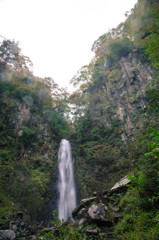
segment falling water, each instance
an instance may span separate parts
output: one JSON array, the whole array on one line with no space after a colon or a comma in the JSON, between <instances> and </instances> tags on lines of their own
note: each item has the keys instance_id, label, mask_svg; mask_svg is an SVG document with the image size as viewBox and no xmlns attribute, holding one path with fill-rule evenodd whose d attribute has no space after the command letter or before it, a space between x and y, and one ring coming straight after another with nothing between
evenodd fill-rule
<instances>
[{"instance_id":1,"label":"falling water","mask_svg":"<svg viewBox=\"0 0 159 240\"><path fill-rule=\"evenodd\" d=\"M74 178L73 165L72 160L71 149L69 141L63 139L60 144L60 148L58 154L58 161L59 177L58 186L59 194L58 213L58 218L61 219L67 220L67 218L71 216L73 210L76 206L76 194Z\"/></svg>"}]
</instances>

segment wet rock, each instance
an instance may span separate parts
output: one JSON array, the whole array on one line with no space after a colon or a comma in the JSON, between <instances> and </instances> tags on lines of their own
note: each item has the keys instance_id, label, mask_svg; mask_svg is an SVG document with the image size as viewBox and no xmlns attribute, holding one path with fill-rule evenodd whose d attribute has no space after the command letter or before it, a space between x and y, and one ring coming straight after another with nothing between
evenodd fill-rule
<instances>
[{"instance_id":1,"label":"wet rock","mask_svg":"<svg viewBox=\"0 0 159 240\"><path fill-rule=\"evenodd\" d=\"M113 217L107 206L101 203L97 205L92 205L88 210L88 214L92 222L96 223L98 225L111 226L113 223Z\"/></svg>"},{"instance_id":2,"label":"wet rock","mask_svg":"<svg viewBox=\"0 0 159 240\"><path fill-rule=\"evenodd\" d=\"M16 236L14 232L15 231L9 230L0 230L0 240L12 240L16 238Z\"/></svg>"}]
</instances>

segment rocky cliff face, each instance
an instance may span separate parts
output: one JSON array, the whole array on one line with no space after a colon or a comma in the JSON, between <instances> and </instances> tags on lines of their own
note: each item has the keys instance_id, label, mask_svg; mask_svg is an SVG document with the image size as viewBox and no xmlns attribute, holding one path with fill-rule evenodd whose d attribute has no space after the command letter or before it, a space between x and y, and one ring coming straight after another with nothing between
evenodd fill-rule
<instances>
[{"instance_id":1,"label":"rocky cliff face","mask_svg":"<svg viewBox=\"0 0 159 240\"><path fill-rule=\"evenodd\" d=\"M15 127L15 134L17 135L17 139L22 137L25 133L25 129L23 129L23 127L28 125L32 126L35 130L36 139L35 142L30 142L30 144L28 144L27 148L22 148L18 154L18 158L20 162L25 162L28 158L32 156L37 152L42 157L44 162L46 163L50 163L51 159L56 156L55 155L57 151L55 147L56 144L57 147L57 143L55 144L53 140L52 137L52 133L50 127L50 126L47 122L41 121L40 116L37 119L37 115L35 116L31 113L31 109L24 104L19 103L16 109L15 108L15 113L13 116L13 123ZM34 148L31 148L33 144Z\"/></svg>"},{"instance_id":2,"label":"rocky cliff face","mask_svg":"<svg viewBox=\"0 0 159 240\"><path fill-rule=\"evenodd\" d=\"M77 134L81 137L78 141L79 151L75 150L75 155L77 156L76 167L77 165L78 178L81 185L82 197L86 197L99 186L103 188L110 187L124 175L133 169L134 165L131 148L135 146L136 136L144 129L146 129L151 120L148 111L147 113L148 104L146 92L152 82L154 72L149 62L145 60L141 54L137 52L132 52L125 56L122 57L108 68L107 61L103 60L102 63L97 59L96 75L93 84L88 87L87 92L89 92L89 102L84 116L79 119L79 126L80 130Z\"/></svg>"},{"instance_id":3,"label":"rocky cliff face","mask_svg":"<svg viewBox=\"0 0 159 240\"><path fill-rule=\"evenodd\" d=\"M147 103L145 98L145 94L146 88L150 80L152 79L153 71L149 64L146 62L142 62L140 58L137 54L130 53L127 57L122 57L121 59L115 67L114 70L109 72L107 78L105 85L105 95L108 100L110 105L114 110L114 114L111 114L111 118L118 118L120 120L123 127L123 131L121 135L123 141L126 142L127 138L132 134L132 130L134 130L142 126L144 122L140 122L141 116L138 112L143 112L147 107ZM108 119L108 125L112 123L110 118L110 122Z\"/></svg>"},{"instance_id":4,"label":"rocky cliff face","mask_svg":"<svg viewBox=\"0 0 159 240\"><path fill-rule=\"evenodd\" d=\"M43 121L42 121L41 117L37 118L31 111L31 109L24 104L18 103L14 110L14 114L11 116L11 120L12 130L13 131L12 136L8 136L8 145L13 146L15 151L13 158L14 160L8 160L9 156L6 156L6 160L1 167L2 170L1 177L6 190L10 193L15 203L19 203L28 210L29 214L35 217L39 217L40 211L42 215L42 210L45 204L49 199L49 186L51 175L55 169L56 158L57 152L57 141L56 144L52 136L52 132L48 123Z\"/></svg>"}]
</instances>

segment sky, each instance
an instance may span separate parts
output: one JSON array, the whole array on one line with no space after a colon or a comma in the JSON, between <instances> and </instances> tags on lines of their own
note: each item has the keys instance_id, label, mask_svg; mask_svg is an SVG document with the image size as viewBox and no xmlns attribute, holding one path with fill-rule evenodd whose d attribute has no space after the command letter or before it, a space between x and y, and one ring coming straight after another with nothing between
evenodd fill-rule
<instances>
[{"instance_id":1,"label":"sky","mask_svg":"<svg viewBox=\"0 0 159 240\"><path fill-rule=\"evenodd\" d=\"M69 82L71 79L83 65L88 65L93 56L91 49L92 45L95 40L112 28L114 28L123 21L125 20L125 12L132 9L137 0L0 0L0 35L8 39L18 41L23 54L29 57L33 63L34 75L41 77L51 77L62 87L69 87Z\"/></svg>"}]
</instances>

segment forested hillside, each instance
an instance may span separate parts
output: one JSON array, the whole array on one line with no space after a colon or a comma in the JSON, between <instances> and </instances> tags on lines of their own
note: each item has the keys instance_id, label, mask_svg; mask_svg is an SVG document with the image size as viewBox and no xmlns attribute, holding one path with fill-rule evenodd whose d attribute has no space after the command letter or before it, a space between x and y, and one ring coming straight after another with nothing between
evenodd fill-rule
<instances>
[{"instance_id":1,"label":"forested hillside","mask_svg":"<svg viewBox=\"0 0 159 240\"><path fill-rule=\"evenodd\" d=\"M71 95L70 99L74 108L74 119L75 133L72 137L74 140L74 153L76 157L76 164L78 179L80 183L82 196L87 197L94 191L99 188L108 189L124 175L129 174L134 186L128 193L122 201L121 206L124 212L124 217L117 227L117 231L122 239L157 239L158 237L158 189L159 178L158 173L159 169L158 148L158 115L159 77L158 73L159 61L159 1L140 0L127 16L126 21L122 23L116 28L101 36L93 44L92 49L95 53L95 56L89 65L82 67L72 81L77 90Z\"/></svg>"},{"instance_id":2,"label":"forested hillside","mask_svg":"<svg viewBox=\"0 0 159 240\"><path fill-rule=\"evenodd\" d=\"M88 66L83 66L72 80L72 83L79 89L71 95L70 99L75 109L74 114L74 124L76 129L75 138L79 148L77 153L78 159L77 164L77 168L83 164L83 168L79 170L79 178L83 186L82 190L88 193L94 189L97 185L104 187L109 187L124 174L133 169L135 165L135 159L138 155L141 149L136 145L137 137L143 135L146 130L156 123L157 115L156 107L154 101L157 101L158 76L156 73L156 68L158 64L157 46L158 42L158 23L156 19L158 15L156 6L157 2L154 1L153 5L148 1L140 1L128 16L126 21L102 36L94 42L92 49L95 53L95 57Z\"/></svg>"},{"instance_id":3,"label":"forested hillside","mask_svg":"<svg viewBox=\"0 0 159 240\"><path fill-rule=\"evenodd\" d=\"M17 43L9 40L3 40L0 47L0 117L0 190L1 198L0 205L1 209L0 214L0 221L5 221L5 215L9 213L12 214L14 210L18 209L17 202L28 210L32 217L42 217L42 210L45 204L49 199L49 184L51 175L55 169L58 145L62 137L67 134L68 125L64 117L65 106L64 101L66 94L64 90L58 88L57 84L55 84L53 80L48 78L42 79L35 77L32 72L32 63L27 57L23 56Z\"/></svg>"}]
</instances>

